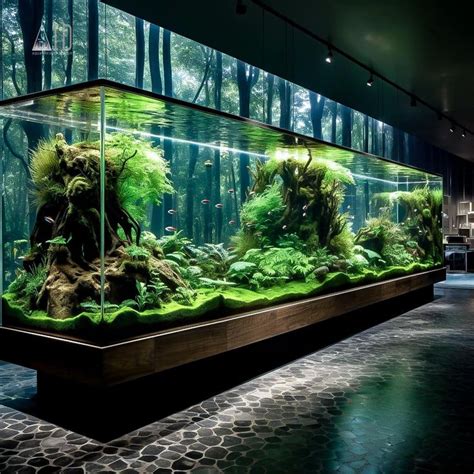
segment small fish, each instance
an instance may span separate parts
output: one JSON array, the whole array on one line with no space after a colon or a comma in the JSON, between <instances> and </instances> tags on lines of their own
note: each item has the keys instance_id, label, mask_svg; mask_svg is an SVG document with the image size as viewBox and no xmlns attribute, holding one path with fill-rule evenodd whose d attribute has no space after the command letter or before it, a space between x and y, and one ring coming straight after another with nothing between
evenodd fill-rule
<instances>
[{"instance_id":1,"label":"small fish","mask_svg":"<svg viewBox=\"0 0 474 474\"><path fill-rule=\"evenodd\" d=\"M256 191L250 191L249 194L249 196L253 197L256 193L254 192Z\"/></svg>"},{"instance_id":2,"label":"small fish","mask_svg":"<svg viewBox=\"0 0 474 474\"><path fill-rule=\"evenodd\" d=\"M267 215L270 216L272 215L272 211L268 211Z\"/></svg>"},{"instance_id":3,"label":"small fish","mask_svg":"<svg viewBox=\"0 0 474 474\"><path fill-rule=\"evenodd\" d=\"M177 214L175 213L178 212L174 209L170 209L166 212L171 215Z\"/></svg>"},{"instance_id":4,"label":"small fish","mask_svg":"<svg viewBox=\"0 0 474 474\"><path fill-rule=\"evenodd\" d=\"M228 191L229 194L233 194L234 193L234 189L232 188L231 187Z\"/></svg>"},{"instance_id":5,"label":"small fish","mask_svg":"<svg viewBox=\"0 0 474 474\"><path fill-rule=\"evenodd\" d=\"M349 205L348 204L347 209L350 209L352 207Z\"/></svg>"},{"instance_id":6,"label":"small fish","mask_svg":"<svg viewBox=\"0 0 474 474\"><path fill-rule=\"evenodd\" d=\"M304 205L302 209L304 210L302 211L306 211L308 209L308 205Z\"/></svg>"},{"instance_id":7,"label":"small fish","mask_svg":"<svg viewBox=\"0 0 474 474\"><path fill-rule=\"evenodd\" d=\"M233 251L235 248L236 247L230 246L226 249L229 251Z\"/></svg>"},{"instance_id":8,"label":"small fish","mask_svg":"<svg viewBox=\"0 0 474 474\"><path fill-rule=\"evenodd\" d=\"M236 221L232 219L233 220L229 220L228 223L230 225L235 225Z\"/></svg>"},{"instance_id":9,"label":"small fish","mask_svg":"<svg viewBox=\"0 0 474 474\"><path fill-rule=\"evenodd\" d=\"M24 260L25 258L25 256L20 256L16 259L20 260Z\"/></svg>"},{"instance_id":10,"label":"small fish","mask_svg":"<svg viewBox=\"0 0 474 474\"><path fill-rule=\"evenodd\" d=\"M286 230L287 229L287 225L283 225L282 228L282 230Z\"/></svg>"},{"instance_id":11,"label":"small fish","mask_svg":"<svg viewBox=\"0 0 474 474\"><path fill-rule=\"evenodd\" d=\"M213 165L212 161L210 160L206 160L204 163L205 166L208 167L212 167Z\"/></svg>"},{"instance_id":12,"label":"small fish","mask_svg":"<svg viewBox=\"0 0 474 474\"><path fill-rule=\"evenodd\" d=\"M171 226L167 226L166 228L165 226L165 231L170 232L176 232L177 228L176 230L176 227Z\"/></svg>"},{"instance_id":13,"label":"small fish","mask_svg":"<svg viewBox=\"0 0 474 474\"><path fill-rule=\"evenodd\" d=\"M206 205L210 203L210 200L206 198L201 200L201 204Z\"/></svg>"},{"instance_id":14,"label":"small fish","mask_svg":"<svg viewBox=\"0 0 474 474\"><path fill-rule=\"evenodd\" d=\"M215 208L220 209L224 208L223 207L223 204L221 203L217 203L216 205L215 203Z\"/></svg>"},{"instance_id":15,"label":"small fish","mask_svg":"<svg viewBox=\"0 0 474 474\"><path fill-rule=\"evenodd\" d=\"M305 211L302 216L305 217L307 216L307 214Z\"/></svg>"},{"instance_id":16,"label":"small fish","mask_svg":"<svg viewBox=\"0 0 474 474\"><path fill-rule=\"evenodd\" d=\"M53 225L55 222L56 221L52 218L48 216L45 216L44 219L47 223Z\"/></svg>"}]
</instances>

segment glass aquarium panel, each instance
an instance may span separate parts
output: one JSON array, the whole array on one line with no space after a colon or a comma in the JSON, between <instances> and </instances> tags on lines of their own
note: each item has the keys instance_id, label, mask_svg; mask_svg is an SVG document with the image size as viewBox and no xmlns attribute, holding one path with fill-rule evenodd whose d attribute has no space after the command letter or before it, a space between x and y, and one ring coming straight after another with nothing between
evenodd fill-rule
<instances>
[{"instance_id":1,"label":"glass aquarium panel","mask_svg":"<svg viewBox=\"0 0 474 474\"><path fill-rule=\"evenodd\" d=\"M5 324L20 325L87 339L122 339L144 333L196 322L434 268L442 263L441 225L442 179L436 175L251 121L105 81L20 100L5 101L0 110L3 121L16 124L11 134L39 126L36 143L25 137L23 149L11 150L4 146L4 215L3 244L4 276L3 312ZM66 284L53 288L53 283L74 281L74 292ZM47 158L40 178L34 175Z\"/></svg>"}]
</instances>

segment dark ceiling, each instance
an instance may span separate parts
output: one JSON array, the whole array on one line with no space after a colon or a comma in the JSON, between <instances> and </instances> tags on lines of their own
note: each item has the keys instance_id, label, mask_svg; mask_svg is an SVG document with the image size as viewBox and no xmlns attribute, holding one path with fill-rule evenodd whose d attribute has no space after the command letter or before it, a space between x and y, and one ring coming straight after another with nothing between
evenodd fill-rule
<instances>
[{"instance_id":1,"label":"dark ceiling","mask_svg":"<svg viewBox=\"0 0 474 474\"><path fill-rule=\"evenodd\" d=\"M422 99L474 132L474 90L471 83L474 73L474 30L469 12L464 9L461 2L402 0L321 0L261 0L265 3L318 35L331 41L334 45ZM246 15L240 16L235 13L236 0L161 0L154 2L147 0L105 0L110 4L267 70L392 125L397 126L463 158L474 160L474 136L469 134L463 139L459 128L451 135L448 120L439 121L434 113L421 106L411 107L409 97L377 79L372 89L366 86L367 72L337 54L333 64L328 65L323 61L327 50L324 46L300 32L296 32L249 0L242 0L248 7Z\"/></svg>"}]
</instances>

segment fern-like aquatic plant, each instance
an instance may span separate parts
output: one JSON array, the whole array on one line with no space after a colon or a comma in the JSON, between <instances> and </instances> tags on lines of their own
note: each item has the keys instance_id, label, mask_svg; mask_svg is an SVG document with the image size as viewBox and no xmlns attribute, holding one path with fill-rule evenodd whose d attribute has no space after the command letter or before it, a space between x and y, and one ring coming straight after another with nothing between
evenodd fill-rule
<instances>
[{"instance_id":1,"label":"fern-like aquatic plant","mask_svg":"<svg viewBox=\"0 0 474 474\"><path fill-rule=\"evenodd\" d=\"M117 185L117 193L122 204L133 217L139 221L144 221L146 214L146 205L150 203L159 204L163 194L174 192L169 179L169 168L160 151L151 147L147 142L137 139L130 135L118 133L106 136L106 157L109 164L120 170Z\"/></svg>"}]
</instances>

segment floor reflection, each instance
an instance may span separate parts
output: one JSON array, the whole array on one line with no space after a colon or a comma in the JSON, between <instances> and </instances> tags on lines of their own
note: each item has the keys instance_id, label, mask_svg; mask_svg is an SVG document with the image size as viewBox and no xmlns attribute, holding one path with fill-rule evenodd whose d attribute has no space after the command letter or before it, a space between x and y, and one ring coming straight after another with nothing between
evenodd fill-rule
<instances>
[{"instance_id":1,"label":"floor reflection","mask_svg":"<svg viewBox=\"0 0 474 474\"><path fill-rule=\"evenodd\" d=\"M466 291L444 290L442 298L323 349L169 417L103 444L17 410L34 403L35 381L34 372L7 364L0 364L0 472L52 472L64 469L68 472L116 472L170 472L174 471L213 472L296 472L472 472L474 464L474 404L472 395L474 382L474 301Z\"/></svg>"}]
</instances>

